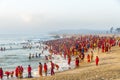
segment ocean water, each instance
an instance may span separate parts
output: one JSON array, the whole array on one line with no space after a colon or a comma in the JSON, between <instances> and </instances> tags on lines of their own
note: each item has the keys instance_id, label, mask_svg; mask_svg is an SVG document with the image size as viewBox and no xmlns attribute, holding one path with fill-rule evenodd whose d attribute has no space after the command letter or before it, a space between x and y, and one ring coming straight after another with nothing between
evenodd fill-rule
<instances>
[{"instance_id":1,"label":"ocean water","mask_svg":"<svg viewBox=\"0 0 120 80\"><path fill-rule=\"evenodd\" d=\"M44 62L47 62L48 67L49 71L48 74L50 74L50 62L45 60L45 55L49 55L49 53L50 52L46 51L42 54L40 58L33 58L29 60L28 55L29 57L29 53L34 54L39 53L37 54L42 53L42 49L43 48L36 48L37 46L41 47L39 46L45 46L40 43L43 41L55 39L46 34L35 35L31 34L33 35L25 35L9 34L0 34L0 48L2 47L4 48L5 46L6 50L4 51L0 51L0 67L2 67L4 72L7 71L15 71L15 68L18 66L23 66L24 70L24 77L28 76L27 75L27 66L30 65L31 65L32 69L32 75L33 77L37 77L39 76L38 74L38 70L37 72L39 63L40 61L43 65ZM67 60L66 60L63 58L59 56L55 55L51 57L55 58L54 59L53 62L59 65L60 67L59 71L63 71L68 69L69 66L67 64ZM30 49L23 49L23 46L31 46L34 48ZM73 61L71 66L74 68L74 63ZM57 71L56 69L55 71Z\"/></svg>"}]
</instances>

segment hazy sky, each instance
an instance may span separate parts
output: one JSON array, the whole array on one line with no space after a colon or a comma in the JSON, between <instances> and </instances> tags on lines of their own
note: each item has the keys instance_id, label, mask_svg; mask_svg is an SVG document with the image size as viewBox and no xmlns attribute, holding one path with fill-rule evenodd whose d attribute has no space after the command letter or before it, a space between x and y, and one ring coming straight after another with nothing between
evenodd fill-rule
<instances>
[{"instance_id":1,"label":"hazy sky","mask_svg":"<svg viewBox=\"0 0 120 80\"><path fill-rule=\"evenodd\" d=\"M120 1L118 0L0 0L0 33L41 33L50 31L54 30L53 31L68 29L97 29L101 30L108 29L111 27L120 27Z\"/></svg>"}]
</instances>

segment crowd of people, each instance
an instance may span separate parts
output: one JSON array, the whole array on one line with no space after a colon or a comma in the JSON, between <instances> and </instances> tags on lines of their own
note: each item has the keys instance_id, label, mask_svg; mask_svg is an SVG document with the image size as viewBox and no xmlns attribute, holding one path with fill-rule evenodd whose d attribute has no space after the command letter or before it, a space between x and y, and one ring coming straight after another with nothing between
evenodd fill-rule
<instances>
[{"instance_id":1,"label":"crowd of people","mask_svg":"<svg viewBox=\"0 0 120 80\"><path fill-rule=\"evenodd\" d=\"M12 72L8 71L5 71L5 73L1 67L0 70L0 79L3 79L3 76L6 75L7 77L8 80L10 75L12 79L15 74L15 77L19 79L22 78L23 78L23 76L24 68L21 66L17 66L15 70L16 71L10 71ZM42 64L43 63L39 62L38 71L39 76L43 76L43 71L45 74L46 77L48 73L48 67L46 63ZM59 66L51 61L50 60L50 64L51 68L50 71L51 75L54 75L56 73L54 72L55 66L58 71L59 67ZM30 78L34 77L32 75L32 69L31 65L28 65L27 69L28 75L27 77Z\"/></svg>"},{"instance_id":2,"label":"crowd of people","mask_svg":"<svg viewBox=\"0 0 120 80\"><path fill-rule=\"evenodd\" d=\"M70 38L66 38L54 40L52 40L44 42L45 46L46 44L48 48L46 49L49 49L49 53L52 55L62 55L60 56L64 57L64 59L68 60L68 65L70 65L71 61L71 57L74 57L72 56L76 57L75 64L77 66L79 66L78 62L79 64L79 62L84 60L85 56L87 57L87 61L88 63L92 61L93 61L93 55L94 57L93 51L96 50L97 50L99 54L100 50L102 53L106 53L104 52L108 53L110 52L112 47L116 45L119 45L120 47L120 40L119 40L114 36L101 36L103 37L96 35L95 35L77 36L79 35L75 36L74 36ZM97 65L98 65L99 59L99 58L97 55L95 60L96 64ZM87 55L84 53L88 53Z\"/></svg>"},{"instance_id":3,"label":"crowd of people","mask_svg":"<svg viewBox=\"0 0 120 80\"><path fill-rule=\"evenodd\" d=\"M7 49L5 47L1 47L0 50L1 51L5 51Z\"/></svg>"},{"instance_id":4,"label":"crowd of people","mask_svg":"<svg viewBox=\"0 0 120 80\"><path fill-rule=\"evenodd\" d=\"M75 61L75 66L76 68L79 67L80 63L80 61L84 61L85 59L85 55L87 59L88 64L89 63L93 61L94 54L93 51L97 49L99 54L100 50L101 50L102 53L109 52L110 52L112 47L116 45L119 45L120 47L120 41L118 40L114 37L104 37L89 35L85 36L74 36L70 38L65 38L54 40L46 41L42 43L45 45L46 45L44 49L49 51L50 55L62 55L60 56L65 58L64 59L68 61L68 65L71 65L72 57L76 57L74 63ZM47 76L48 70L48 68L47 63L41 64L43 63L39 62L38 70L39 76L43 76L43 70L45 74L45 76ZM22 78L23 76L24 68L22 66L18 66L17 68L16 66L15 72L15 76L18 78ZM61 66L54 63L51 61L50 60L51 71L50 69L51 75L53 75L56 73L54 72L55 66L58 71L59 67ZM31 78L32 77L31 70L32 72L32 68L29 64L27 69L28 73L28 78ZM40 57L41 54L37 54L36 52L36 55L29 54L29 59L36 57ZM98 66L99 62L99 58L97 55L95 59L96 66ZM4 73L2 69L1 67L0 70L0 77L2 80ZM13 71L8 74L13 76L11 77L13 77L14 72ZM91 49L90 53L89 53L86 55L85 53L89 51ZM45 59L48 60L48 56L45 56Z\"/></svg>"},{"instance_id":5,"label":"crowd of people","mask_svg":"<svg viewBox=\"0 0 120 80\"><path fill-rule=\"evenodd\" d=\"M29 59L34 58L40 58L41 57L41 53L38 54L38 53L33 54L35 53L31 54L30 52L29 57Z\"/></svg>"}]
</instances>

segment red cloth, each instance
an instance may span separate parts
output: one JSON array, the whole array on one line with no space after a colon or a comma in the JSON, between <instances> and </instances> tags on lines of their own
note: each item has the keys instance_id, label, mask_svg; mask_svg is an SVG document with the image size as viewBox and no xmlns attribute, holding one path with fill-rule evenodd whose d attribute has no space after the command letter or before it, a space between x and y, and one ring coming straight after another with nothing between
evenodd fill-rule
<instances>
[{"instance_id":1,"label":"red cloth","mask_svg":"<svg viewBox=\"0 0 120 80\"><path fill-rule=\"evenodd\" d=\"M59 69L59 65L56 64L55 67L56 65L57 71Z\"/></svg>"},{"instance_id":2,"label":"red cloth","mask_svg":"<svg viewBox=\"0 0 120 80\"><path fill-rule=\"evenodd\" d=\"M4 78L3 77L3 71L4 70L0 69L0 79Z\"/></svg>"},{"instance_id":3,"label":"red cloth","mask_svg":"<svg viewBox=\"0 0 120 80\"><path fill-rule=\"evenodd\" d=\"M28 69L28 73L31 72L32 69L29 65Z\"/></svg>"},{"instance_id":4,"label":"red cloth","mask_svg":"<svg viewBox=\"0 0 120 80\"><path fill-rule=\"evenodd\" d=\"M6 71L5 74L9 76L10 74L10 72Z\"/></svg>"},{"instance_id":5,"label":"red cloth","mask_svg":"<svg viewBox=\"0 0 120 80\"><path fill-rule=\"evenodd\" d=\"M18 67L16 67L15 72L16 77L18 77Z\"/></svg>"},{"instance_id":6,"label":"red cloth","mask_svg":"<svg viewBox=\"0 0 120 80\"><path fill-rule=\"evenodd\" d=\"M90 55L88 53L87 57L89 63L90 61Z\"/></svg>"},{"instance_id":7,"label":"red cloth","mask_svg":"<svg viewBox=\"0 0 120 80\"><path fill-rule=\"evenodd\" d=\"M54 68L54 64L55 63L51 62L51 68L55 69Z\"/></svg>"},{"instance_id":8,"label":"red cloth","mask_svg":"<svg viewBox=\"0 0 120 80\"><path fill-rule=\"evenodd\" d=\"M77 57L75 63L76 67L80 66L79 65L79 59Z\"/></svg>"},{"instance_id":9,"label":"red cloth","mask_svg":"<svg viewBox=\"0 0 120 80\"><path fill-rule=\"evenodd\" d=\"M21 66L20 68L23 73L24 69L24 68Z\"/></svg>"},{"instance_id":10,"label":"red cloth","mask_svg":"<svg viewBox=\"0 0 120 80\"><path fill-rule=\"evenodd\" d=\"M44 69L45 73L47 70L47 66L48 65L44 64Z\"/></svg>"},{"instance_id":11,"label":"red cloth","mask_svg":"<svg viewBox=\"0 0 120 80\"><path fill-rule=\"evenodd\" d=\"M96 60L96 66L98 66L99 60L99 58L97 56L95 62Z\"/></svg>"},{"instance_id":12,"label":"red cloth","mask_svg":"<svg viewBox=\"0 0 120 80\"><path fill-rule=\"evenodd\" d=\"M71 59L70 55L69 57L68 55L68 65L70 65Z\"/></svg>"}]
</instances>

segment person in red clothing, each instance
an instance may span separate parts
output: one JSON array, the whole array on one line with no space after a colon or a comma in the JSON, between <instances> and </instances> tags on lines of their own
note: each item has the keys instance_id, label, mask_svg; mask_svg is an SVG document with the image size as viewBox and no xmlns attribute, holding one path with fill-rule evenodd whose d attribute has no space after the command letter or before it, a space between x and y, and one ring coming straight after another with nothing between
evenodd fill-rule
<instances>
[{"instance_id":1,"label":"person in red clothing","mask_svg":"<svg viewBox=\"0 0 120 80\"><path fill-rule=\"evenodd\" d=\"M88 64L90 61L90 55L88 53L87 58Z\"/></svg>"},{"instance_id":2,"label":"person in red clothing","mask_svg":"<svg viewBox=\"0 0 120 80\"><path fill-rule=\"evenodd\" d=\"M79 58L77 57L75 61L76 68L77 67L79 67Z\"/></svg>"},{"instance_id":3,"label":"person in red clothing","mask_svg":"<svg viewBox=\"0 0 120 80\"><path fill-rule=\"evenodd\" d=\"M40 76L42 76L42 65L43 64L39 63L38 70Z\"/></svg>"},{"instance_id":4,"label":"person in red clothing","mask_svg":"<svg viewBox=\"0 0 120 80\"><path fill-rule=\"evenodd\" d=\"M15 76L18 77L18 65L15 70Z\"/></svg>"},{"instance_id":5,"label":"person in red clothing","mask_svg":"<svg viewBox=\"0 0 120 80\"><path fill-rule=\"evenodd\" d=\"M109 46L110 45L106 45L105 48L105 52L108 52Z\"/></svg>"},{"instance_id":6,"label":"person in red clothing","mask_svg":"<svg viewBox=\"0 0 120 80\"><path fill-rule=\"evenodd\" d=\"M28 78L31 78L32 77L31 74L32 69L30 65L29 64L27 70L28 68Z\"/></svg>"},{"instance_id":7,"label":"person in red clothing","mask_svg":"<svg viewBox=\"0 0 120 80\"><path fill-rule=\"evenodd\" d=\"M51 60L51 75L52 75L56 74L54 72L54 64Z\"/></svg>"},{"instance_id":8,"label":"person in red clothing","mask_svg":"<svg viewBox=\"0 0 120 80\"><path fill-rule=\"evenodd\" d=\"M102 45L102 50L103 54L105 50L105 47L103 43Z\"/></svg>"},{"instance_id":9,"label":"person in red clothing","mask_svg":"<svg viewBox=\"0 0 120 80\"><path fill-rule=\"evenodd\" d=\"M3 78L3 71L1 67L0 69L0 79L2 80Z\"/></svg>"},{"instance_id":10,"label":"person in red clothing","mask_svg":"<svg viewBox=\"0 0 120 80\"><path fill-rule=\"evenodd\" d=\"M23 72L24 70L22 66L20 66L21 74L20 72L21 78L23 78Z\"/></svg>"},{"instance_id":11,"label":"person in red clothing","mask_svg":"<svg viewBox=\"0 0 120 80\"><path fill-rule=\"evenodd\" d=\"M19 65L18 67L18 71L17 69L18 73L17 71L18 75L18 78L21 78L21 69Z\"/></svg>"},{"instance_id":12,"label":"person in red clothing","mask_svg":"<svg viewBox=\"0 0 120 80\"><path fill-rule=\"evenodd\" d=\"M96 66L98 66L99 61L99 57L97 55L96 57L96 61L95 59L96 63Z\"/></svg>"},{"instance_id":13,"label":"person in red clothing","mask_svg":"<svg viewBox=\"0 0 120 80\"><path fill-rule=\"evenodd\" d=\"M10 72L8 71L5 72L5 73L7 77L8 80L9 78Z\"/></svg>"},{"instance_id":14,"label":"person in red clothing","mask_svg":"<svg viewBox=\"0 0 120 80\"><path fill-rule=\"evenodd\" d=\"M45 76L47 76L47 65L48 64L44 63L44 68Z\"/></svg>"},{"instance_id":15,"label":"person in red clothing","mask_svg":"<svg viewBox=\"0 0 120 80\"><path fill-rule=\"evenodd\" d=\"M68 64L69 66L71 62L71 58L69 54L68 56Z\"/></svg>"}]
</instances>

